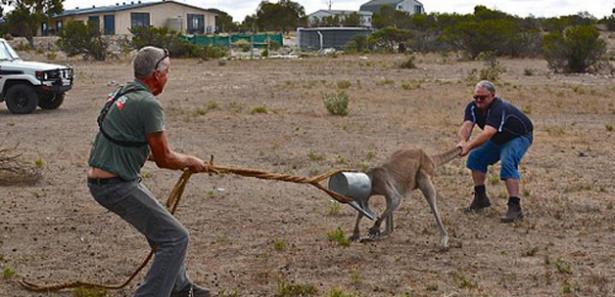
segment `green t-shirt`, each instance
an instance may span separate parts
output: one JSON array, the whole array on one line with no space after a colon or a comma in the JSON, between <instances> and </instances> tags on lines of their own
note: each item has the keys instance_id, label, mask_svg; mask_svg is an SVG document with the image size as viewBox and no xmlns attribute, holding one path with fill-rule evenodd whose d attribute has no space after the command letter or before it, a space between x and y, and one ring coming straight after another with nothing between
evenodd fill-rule
<instances>
[{"instance_id":1,"label":"green t-shirt","mask_svg":"<svg viewBox=\"0 0 615 297\"><path fill-rule=\"evenodd\" d=\"M164 112L158 101L148 88L136 80L110 94L110 99L121 91L136 90L119 97L109 110L102 124L103 129L111 138L122 141L139 142L147 142L146 135L150 133L164 131ZM149 145L134 147L122 146L114 143L108 139L99 131L96 137L90 153L89 165L116 174L126 180L134 180L139 178L139 172L150 154Z\"/></svg>"}]
</instances>

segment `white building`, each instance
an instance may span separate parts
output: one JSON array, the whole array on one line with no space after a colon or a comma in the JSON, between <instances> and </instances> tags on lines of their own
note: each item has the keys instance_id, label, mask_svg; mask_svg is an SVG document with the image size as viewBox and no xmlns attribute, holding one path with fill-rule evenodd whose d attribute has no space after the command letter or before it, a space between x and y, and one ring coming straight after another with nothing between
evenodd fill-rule
<instances>
[{"instance_id":1,"label":"white building","mask_svg":"<svg viewBox=\"0 0 615 297\"><path fill-rule=\"evenodd\" d=\"M422 3L416 0L372 0L360 6L360 11L370 11L377 14L380 10L380 8L387 5L392 7L397 10L406 12L410 14L420 14L425 12L424 7Z\"/></svg>"},{"instance_id":2,"label":"white building","mask_svg":"<svg viewBox=\"0 0 615 297\"><path fill-rule=\"evenodd\" d=\"M313 13L312 13L307 16L309 21L310 25L316 25L320 23L323 18L337 16L341 21L351 14L356 13L360 16L360 27L372 27L372 20L373 12L369 11L361 11L339 10L319 10Z\"/></svg>"}]
</instances>

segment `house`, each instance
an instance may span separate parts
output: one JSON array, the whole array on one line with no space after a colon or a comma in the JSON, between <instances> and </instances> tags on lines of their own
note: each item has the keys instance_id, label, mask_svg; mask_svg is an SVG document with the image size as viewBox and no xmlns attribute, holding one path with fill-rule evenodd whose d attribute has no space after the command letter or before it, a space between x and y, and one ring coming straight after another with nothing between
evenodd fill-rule
<instances>
[{"instance_id":1,"label":"house","mask_svg":"<svg viewBox=\"0 0 615 297\"><path fill-rule=\"evenodd\" d=\"M323 18L329 17L333 17L337 16L341 20L342 20L352 13L358 13L360 20L360 26L365 27L371 27L372 21L373 12L369 11L361 11L339 10L320 10L308 15L308 21L310 25L316 25L320 23Z\"/></svg>"},{"instance_id":2,"label":"house","mask_svg":"<svg viewBox=\"0 0 615 297\"><path fill-rule=\"evenodd\" d=\"M391 6L397 10L406 12L411 15L414 14L420 14L425 12L424 7L422 3L416 0L372 0L360 6L360 11L370 11L374 13L378 13L383 6L387 5Z\"/></svg>"},{"instance_id":3,"label":"house","mask_svg":"<svg viewBox=\"0 0 615 297\"><path fill-rule=\"evenodd\" d=\"M118 3L108 6L80 8L70 9L52 17L49 23L43 23L39 31L40 36L53 35L60 30L65 23L73 21L82 21L97 24L103 35L126 35L131 34L129 30L136 27L164 27L187 34L201 34L214 33L216 29L216 14L206 9L171 0L163 0L154 2L147 2L135 1Z\"/></svg>"}]
</instances>

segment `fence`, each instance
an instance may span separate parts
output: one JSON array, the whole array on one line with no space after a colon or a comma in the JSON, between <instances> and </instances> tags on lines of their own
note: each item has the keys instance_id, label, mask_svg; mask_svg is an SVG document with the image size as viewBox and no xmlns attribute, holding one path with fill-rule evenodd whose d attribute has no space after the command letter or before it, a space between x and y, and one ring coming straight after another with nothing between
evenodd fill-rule
<instances>
[{"instance_id":1,"label":"fence","mask_svg":"<svg viewBox=\"0 0 615 297\"><path fill-rule=\"evenodd\" d=\"M275 42L282 47L283 43L283 34L273 34L261 33L259 34L241 34L219 35L202 35L184 36L184 38L194 44L203 46L207 46L211 45L218 46L229 47L236 42L240 40L244 40L250 43L253 39L254 47L259 48L266 47L268 43Z\"/></svg>"}]
</instances>

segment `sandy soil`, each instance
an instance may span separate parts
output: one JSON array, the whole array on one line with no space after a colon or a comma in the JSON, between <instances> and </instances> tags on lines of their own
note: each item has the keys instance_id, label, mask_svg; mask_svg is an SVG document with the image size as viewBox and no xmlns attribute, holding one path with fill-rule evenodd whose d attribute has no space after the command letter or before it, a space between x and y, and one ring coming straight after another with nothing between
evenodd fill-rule
<instances>
[{"instance_id":1,"label":"sandy soil","mask_svg":"<svg viewBox=\"0 0 615 297\"><path fill-rule=\"evenodd\" d=\"M192 178L176 215L192 233L187 262L192 279L213 289L217 296L286 296L278 284L291 283L317 289L315 296L335 296L331 290L338 289L352 296L615 296L615 189L612 171L615 166L615 80L611 77L588 75L557 75L549 72L543 60L501 60L506 72L500 76L498 93L527 112L536 125L534 143L521 166L525 221L511 225L499 224L499 216L505 212L506 194L503 183L498 181L498 166L492 169L487 185L494 207L480 214L465 215L462 210L472 199L471 179L460 158L438 169L435 179L441 213L451 238L451 250L439 253L437 228L427 205L418 192L408 196L395 214L396 231L379 242L353 243L345 248L327 239L327 233L340 228L349 236L357 213L345 204L339 210L327 195L309 186L241 177L196 175ZM169 138L173 149L207 158L213 154L217 163L306 176L337 168L363 169L381 162L396 149L406 146L422 148L432 154L454 146L455 135L476 80L468 76L472 69L483 69L483 62L459 62L452 56L429 55L417 57L418 69L400 69L404 55L373 55L261 61L230 61L222 67L217 61L174 60L167 89L159 98L166 109ZM0 188L0 269L16 271L15 277L0 280L0 296L72 296L70 292L37 295L20 289L13 281L22 277L43 283L76 280L122 282L140 262L148 250L145 239L90 198L84 176L91 141L97 130L96 116L108 92L132 77L129 62L90 63L72 60L78 77L61 109L18 116L10 114L4 105L0 105L0 138L6 146L18 143L25 160L44 162L43 180L33 187L11 186ZM147 164L143 170L144 183L163 201L180 174ZM322 102L322 94L336 92L338 81L349 81L350 113L345 117L329 115ZM142 275L126 289L107 293L111 296L130 296ZM382 210L383 199L376 199L375 209ZM371 225L366 219L361 226L364 233Z\"/></svg>"}]
</instances>

